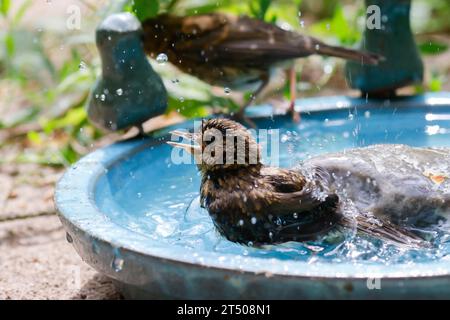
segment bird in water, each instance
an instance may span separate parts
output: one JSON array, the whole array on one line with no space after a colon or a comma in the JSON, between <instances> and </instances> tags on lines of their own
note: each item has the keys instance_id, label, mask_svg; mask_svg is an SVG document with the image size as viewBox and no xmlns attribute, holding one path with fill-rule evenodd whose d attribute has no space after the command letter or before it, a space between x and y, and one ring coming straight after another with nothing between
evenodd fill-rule
<instances>
[{"instance_id":1,"label":"bird in water","mask_svg":"<svg viewBox=\"0 0 450 320\"><path fill-rule=\"evenodd\" d=\"M376 54L328 45L317 39L284 29L272 24L245 16L237 16L221 13L208 14L180 17L165 14L143 21L145 51L154 58L161 53L165 53L170 61L182 71L193 75L210 84L237 90L245 90L254 91L251 99L239 109L234 118L244 119L245 109L265 87L269 82L271 76L276 68L285 65L292 65L292 59L306 57L313 54L336 57L357 61L363 64L376 65L382 58ZM296 87L295 82L296 78L294 69L290 68L290 86L291 96L290 107L294 120L299 121L299 115L294 109ZM252 123L247 119L246 123Z\"/></svg>"},{"instance_id":2,"label":"bird in water","mask_svg":"<svg viewBox=\"0 0 450 320\"><path fill-rule=\"evenodd\" d=\"M218 232L230 241L246 244L259 245L298 241L316 240L338 226L356 229L360 233L406 247L428 247L429 243L405 227L404 222L410 218L418 220L420 215L450 211L450 182L445 182L440 192L431 178L419 172L424 168L412 170L413 174L402 173L401 167L405 166L404 155L410 156L409 164L423 161L423 166L450 162L450 151L419 149L403 146L380 145L309 160L303 163L298 168L288 169L267 166L261 163L259 146L249 131L239 123L226 119L211 119L203 121L199 132L189 133L182 131L172 131L174 135L193 141L189 144L167 141L170 145L183 149L194 155L201 177L200 199L202 207L207 209ZM373 159L380 154L386 154L386 166L399 171L395 175ZM345 205L353 204L358 213L350 215L345 214ZM398 157L389 157L390 152Z\"/></svg>"}]
</instances>

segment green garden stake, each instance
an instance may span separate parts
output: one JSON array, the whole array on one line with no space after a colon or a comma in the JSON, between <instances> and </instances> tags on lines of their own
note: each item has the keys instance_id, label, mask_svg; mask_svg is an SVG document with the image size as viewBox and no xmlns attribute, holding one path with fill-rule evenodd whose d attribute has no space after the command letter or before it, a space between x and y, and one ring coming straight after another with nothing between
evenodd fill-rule
<instances>
[{"instance_id":1,"label":"green garden stake","mask_svg":"<svg viewBox=\"0 0 450 320\"><path fill-rule=\"evenodd\" d=\"M347 81L352 88L361 90L363 94L367 94L371 97L388 97L395 96L396 89L412 84L421 83L423 78L423 64L410 27L410 16L411 0L366 0L367 15L366 26L362 43L362 49L382 55L386 59L375 66L364 65L356 62L347 62L346 69L346 75Z\"/></svg>"},{"instance_id":2,"label":"green garden stake","mask_svg":"<svg viewBox=\"0 0 450 320\"><path fill-rule=\"evenodd\" d=\"M140 22L130 13L120 13L109 16L101 23L96 32L96 42L100 53L102 64L102 74L91 93L88 105L88 117L98 127L113 131L136 126L142 131L142 123L150 118L164 113L167 106L167 95L166 90L161 79L151 66L143 50L142 37L142 30Z\"/></svg>"}]
</instances>

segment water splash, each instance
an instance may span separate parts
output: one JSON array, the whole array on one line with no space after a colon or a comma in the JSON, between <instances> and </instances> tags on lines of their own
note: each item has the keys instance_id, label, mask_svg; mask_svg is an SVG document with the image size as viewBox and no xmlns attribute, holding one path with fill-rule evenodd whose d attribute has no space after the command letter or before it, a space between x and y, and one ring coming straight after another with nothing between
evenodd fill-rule
<instances>
[{"instance_id":1,"label":"water splash","mask_svg":"<svg viewBox=\"0 0 450 320\"><path fill-rule=\"evenodd\" d=\"M112 269L116 272L119 272L123 270L124 264L124 260L121 255L119 249L115 248L114 251L113 259L111 263L111 265Z\"/></svg>"}]
</instances>

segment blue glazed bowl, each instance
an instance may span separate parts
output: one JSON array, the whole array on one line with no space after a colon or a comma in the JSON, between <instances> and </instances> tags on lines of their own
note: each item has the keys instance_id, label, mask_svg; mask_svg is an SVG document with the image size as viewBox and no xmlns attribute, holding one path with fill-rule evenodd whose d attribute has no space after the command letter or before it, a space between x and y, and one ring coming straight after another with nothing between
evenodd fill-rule
<instances>
[{"instance_id":1,"label":"blue glazed bowl","mask_svg":"<svg viewBox=\"0 0 450 320\"><path fill-rule=\"evenodd\" d=\"M151 137L120 142L91 153L67 170L57 186L55 201L62 222L78 254L90 265L113 280L126 298L177 298L200 299L228 298L265 299L335 298L344 299L379 298L450 298L450 260L446 254L438 259L382 263L359 261L315 261L298 259L292 254L244 247L222 241L218 246L208 227L209 217L195 205L199 187L199 179L194 165L173 165L170 160L172 150L165 142L172 127L156 133ZM285 115L271 116L272 110L269 106L254 107L247 111L255 120L260 128L281 128L287 135L295 132L303 139L292 153L292 145L281 146L281 166L291 166L306 156L379 143L402 143L414 146L450 146L450 93L437 93L388 101L340 97L315 98L299 100L297 104L302 113L301 125L294 124ZM203 224L189 224L191 214L199 216ZM185 122L176 128L192 129L193 122Z\"/></svg>"}]
</instances>

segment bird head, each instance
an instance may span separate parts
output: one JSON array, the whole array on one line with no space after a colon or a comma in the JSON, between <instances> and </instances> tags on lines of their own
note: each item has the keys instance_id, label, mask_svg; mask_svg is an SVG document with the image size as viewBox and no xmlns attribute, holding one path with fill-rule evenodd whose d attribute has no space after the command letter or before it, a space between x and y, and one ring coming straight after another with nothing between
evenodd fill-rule
<instances>
[{"instance_id":1,"label":"bird head","mask_svg":"<svg viewBox=\"0 0 450 320\"><path fill-rule=\"evenodd\" d=\"M171 132L173 135L181 137L188 140L193 143L187 144L170 141L168 142L171 146L181 148L194 155L195 159L200 171L204 173L223 171L231 171L246 168L255 168L261 166L260 157L260 151L259 146L250 132L242 125L234 121L227 119L209 119L202 122L201 128L194 133L190 133L176 130Z\"/></svg>"}]
</instances>

